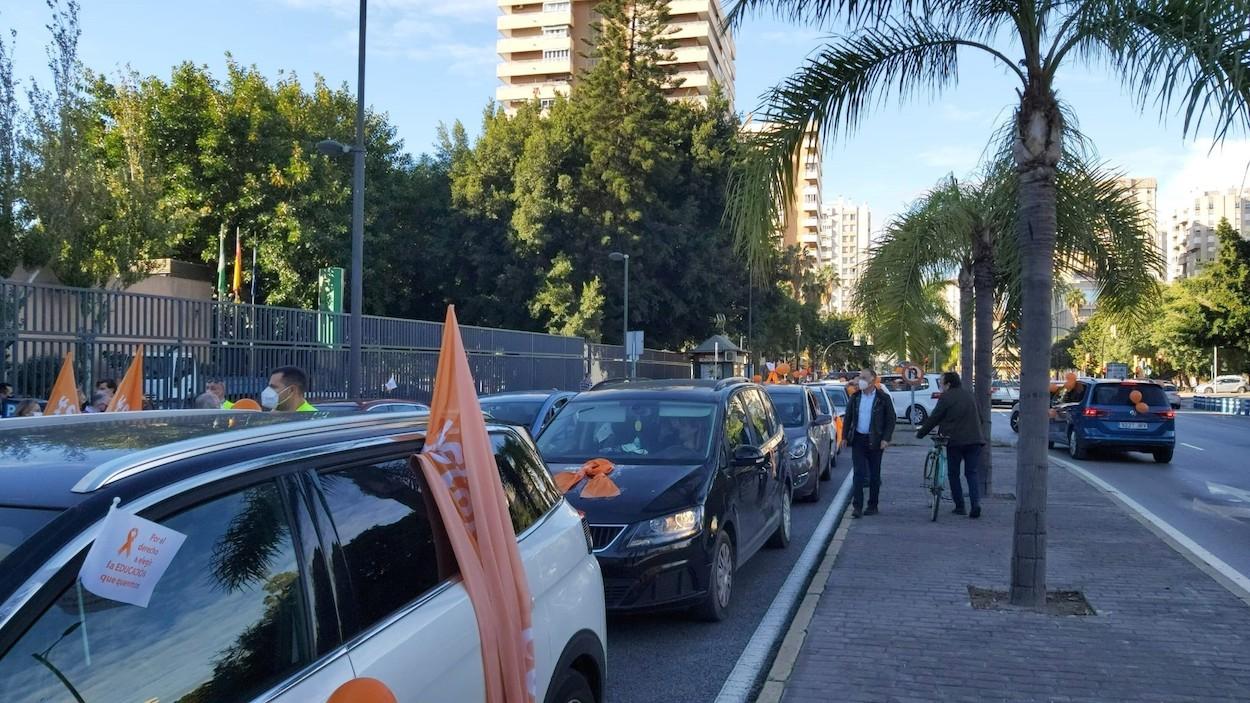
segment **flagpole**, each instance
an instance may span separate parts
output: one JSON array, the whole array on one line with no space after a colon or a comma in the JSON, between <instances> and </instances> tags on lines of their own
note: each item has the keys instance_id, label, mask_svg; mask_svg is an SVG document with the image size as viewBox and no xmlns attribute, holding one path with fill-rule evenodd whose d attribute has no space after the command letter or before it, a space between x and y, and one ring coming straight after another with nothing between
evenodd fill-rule
<instances>
[{"instance_id":1,"label":"flagpole","mask_svg":"<svg viewBox=\"0 0 1250 703\"><path fill-rule=\"evenodd\" d=\"M227 225L223 222L219 230L219 254L217 272L217 298L220 302L225 299L226 285L226 248L225 248Z\"/></svg>"},{"instance_id":2,"label":"flagpole","mask_svg":"<svg viewBox=\"0 0 1250 703\"><path fill-rule=\"evenodd\" d=\"M257 278L257 247L254 242L253 246L251 270L250 293L250 299L251 305L256 306Z\"/></svg>"}]
</instances>

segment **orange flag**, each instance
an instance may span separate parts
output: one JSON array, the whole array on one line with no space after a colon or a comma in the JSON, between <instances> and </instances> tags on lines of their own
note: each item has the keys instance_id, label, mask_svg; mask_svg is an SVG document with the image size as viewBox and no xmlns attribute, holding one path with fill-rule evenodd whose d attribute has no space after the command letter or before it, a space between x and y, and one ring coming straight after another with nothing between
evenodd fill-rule
<instances>
[{"instance_id":1,"label":"orange flag","mask_svg":"<svg viewBox=\"0 0 1250 703\"><path fill-rule=\"evenodd\" d=\"M233 276L232 281L232 289L235 302L239 303L241 299L242 283L242 269L243 265L241 236L236 228L236 247Z\"/></svg>"},{"instance_id":2,"label":"orange flag","mask_svg":"<svg viewBox=\"0 0 1250 703\"><path fill-rule=\"evenodd\" d=\"M70 349L64 360L48 399L45 412L46 415L70 415L80 413L78 394L73 367L74 352Z\"/></svg>"},{"instance_id":3,"label":"orange flag","mask_svg":"<svg viewBox=\"0 0 1250 703\"><path fill-rule=\"evenodd\" d=\"M480 634L487 703L532 703L536 696L535 664L530 593L510 515L453 307L449 305L443 333L424 450L416 458L438 506L474 610Z\"/></svg>"},{"instance_id":4,"label":"orange flag","mask_svg":"<svg viewBox=\"0 0 1250 703\"><path fill-rule=\"evenodd\" d=\"M144 394L143 389L143 345L139 345L130 365L107 408L105 412L139 411L143 409Z\"/></svg>"}]
</instances>

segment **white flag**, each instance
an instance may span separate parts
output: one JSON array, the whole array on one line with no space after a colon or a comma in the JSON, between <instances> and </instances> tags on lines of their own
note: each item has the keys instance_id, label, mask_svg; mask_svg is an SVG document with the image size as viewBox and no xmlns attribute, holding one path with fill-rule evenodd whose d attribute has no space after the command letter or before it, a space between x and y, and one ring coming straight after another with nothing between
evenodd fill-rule
<instances>
[{"instance_id":1,"label":"white flag","mask_svg":"<svg viewBox=\"0 0 1250 703\"><path fill-rule=\"evenodd\" d=\"M152 592L185 540L185 535L117 508L118 502L116 498L100 528L81 568L79 576L84 588L100 597L144 607L148 605Z\"/></svg>"},{"instance_id":2,"label":"white flag","mask_svg":"<svg viewBox=\"0 0 1250 703\"><path fill-rule=\"evenodd\" d=\"M388 380L384 385L384 389L389 392L390 391L394 391L398 386L395 375L393 373Z\"/></svg>"}]
</instances>

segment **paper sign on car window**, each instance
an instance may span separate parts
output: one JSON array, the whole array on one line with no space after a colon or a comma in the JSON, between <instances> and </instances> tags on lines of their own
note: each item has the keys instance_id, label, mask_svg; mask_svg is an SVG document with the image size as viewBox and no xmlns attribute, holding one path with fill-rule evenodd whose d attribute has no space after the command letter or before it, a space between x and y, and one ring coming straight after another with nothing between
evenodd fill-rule
<instances>
[{"instance_id":1,"label":"paper sign on car window","mask_svg":"<svg viewBox=\"0 0 1250 703\"><path fill-rule=\"evenodd\" d=\"M116 601L147 607L153 590L186 539L185 535L117 508L119 500L115 500L99 530L83 564L79 574L83 587L98 596Z\"/></svg>"}]
</instances>

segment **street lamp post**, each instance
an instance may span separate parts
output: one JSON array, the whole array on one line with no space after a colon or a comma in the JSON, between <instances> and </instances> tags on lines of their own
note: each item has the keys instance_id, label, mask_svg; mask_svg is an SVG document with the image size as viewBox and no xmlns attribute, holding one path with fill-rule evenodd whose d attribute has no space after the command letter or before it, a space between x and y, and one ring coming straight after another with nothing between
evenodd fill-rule
<instances>
[{"instance_id":1,"label":"street lamp post","mask_svg":"<svg viewBox=\"0 0 1250 703\"><path fill-rule=\"evenodd\" d=\"M818 358L827 363L827 355L832 348L833 347L839 344L850 342L857 347L862 346L861 341L859 337L854 337L835 341L827 345L823 349L817 358Z\"/></svg>"},{"instance_id":2,"label":"street lamp post","mask_svg":"<svg viewBox=\"0 0 1250 703\"><path fill-rule=\"evenodd\" d=\"M624 261L624 281L622 327L623 331L622 342L628 377L633 378L636 374L636 361L630 360L628 345L628 322L629 300L629 265L630 255L619 252L613 252L609 254L610 261Z\"/></svg>"},{"instance_id":3,"label":"street lamp post","mask_svg":"<svg viewBox=\"0 0 1250 703\"><path fill-rule=\"evenodd\" d=\"M350 344L348 362L348 398L359 398L362 384L363 259L363 244L365 141L364 133L365 113L364 95L365 87L365 64L367 0L360 0L358 20L358 71L355 131L355 144L350 146L328 139L318 142L317 149L322 153L330 155L353 154L353 186L351 258L351 296L352 300L349 323Z\"/></svg>"}]
</instances>

